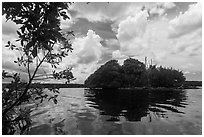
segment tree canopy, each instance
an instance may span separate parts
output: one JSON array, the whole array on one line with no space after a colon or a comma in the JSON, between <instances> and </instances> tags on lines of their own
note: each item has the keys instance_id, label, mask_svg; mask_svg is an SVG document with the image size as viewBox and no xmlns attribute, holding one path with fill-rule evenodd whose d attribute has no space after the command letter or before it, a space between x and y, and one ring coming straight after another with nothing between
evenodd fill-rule
<instances>
[{"instance_id":1,"label":"tree canopy","mask_svg":"<svg viewBox=\"0 0 204 137\"><path fill-rule=\"evenodd\" d=\"M122 72L123 78L122 76L123 82L123 87L137 87L142 86L146 83L143 82L145 82L143 76L144 78L146 73L145 66L142 62L141 62L137 60L130 58L128 59L126 59L123 64L121 68L122 68Z\"/></svg>"},{"instance_id":2,"label":"tree canopy","mask_svg":"<svg viewBox=\"0 0 204 137\"><path fill-rule=\"evenodd\" d=\"M86 85L92 88L100 87L107 88L117 88L121 87L122 81L121 76L120 74L122 70L121 67L116 60L110 60L110 61L103 65L97 70L93 73L95 74L91 74L85 82Z\"/></svg>"},{"instance_id":3,"label":"tree canopy","mask_svg":"<svg viewBox=\"0 0 204 137\"><path fill-rule=\"evenodd\" d=\"M182 71L177 70L170 68L165 68L161 66L160 67L156 67L156 65L150 65L149 68L146 68L145 64L137 60L130 58L125 60L122 66L118 64L117 60L111 60L106 63L103 65L86 79L84 84L88 87L93 88L124 88L145 87L178 87L182 85L185 80L185 78L182 72Z\"/></svg>"},{"instance_id":4,"label":"tree canopy","mask_svg":"<svg viewBox=\"0 0 204 137\"><path fill-rule=\"evenodd\" d=\"M157 67L154 65L155 66L150 66L147 71L148 72L148 76L149 82L152 87L178 87L182 85L185 80L185 78L182 72L183 71L180 71L170 68Z\"/></svg>"}]
</instances>

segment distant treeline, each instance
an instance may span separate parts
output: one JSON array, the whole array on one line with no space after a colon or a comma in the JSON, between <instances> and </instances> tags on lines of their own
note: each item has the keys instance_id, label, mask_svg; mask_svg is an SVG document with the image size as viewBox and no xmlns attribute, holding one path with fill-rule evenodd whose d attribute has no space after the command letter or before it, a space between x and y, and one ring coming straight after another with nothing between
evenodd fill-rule
<instances>
[{"instance_id":1,"label":"distant treeline","mask_svg":"<svg viewBox=\"0 0 204 137\"><path fill-rule=\"evenodd\" d=\"M195 88L203 86L202 85L202 81L185 81L184 84L184 88Z\"/></svg>"},{"instance_id":2,"label":"distant treeline","mask_svg":"<svg viewBox=\"0 0 204 137\"><path fill-rule=\"evenodd\" d=\"M84 84L65 84L51 83L35 83L30 85L32 86L30 87L34 87L49 88L84 88L85 87ZM12 84L7 83L9 84L5 83L1 84L3 85L1 86L6 87L10 85Z\"/></svg>"},{"instance_id":3,"label":"distant treeline","mask_svg":"<svg viewBox=\"0 0 204 137\"><path fill-rule=\"evenodd\" d=\"M54 83L53 85L53 83L49 83L43 84L38 83L36 84L32 84L31 87L39 87L48 88L52 87L63 88L88 88L83 84L58 84ZM202 85L202 81L185 81L183 85L185 85L182 87L187 88L194 88L201 87ZM3 83L2 86L5 87L12 85L9 83Z\"/></svg>"}]
</instances>

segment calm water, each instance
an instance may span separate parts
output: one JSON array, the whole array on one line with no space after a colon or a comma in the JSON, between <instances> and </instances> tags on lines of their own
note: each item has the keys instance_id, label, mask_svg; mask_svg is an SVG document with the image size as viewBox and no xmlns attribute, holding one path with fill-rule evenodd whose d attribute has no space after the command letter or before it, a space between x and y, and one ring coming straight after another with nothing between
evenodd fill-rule
<instances>
[{"instance_id":1,"label":"calm water","mask_svg":"<svg viewBox=\"0 0 204 137\"><path fill-rule=\"evenodd\" d=\"M124 135L132 134L172 134L202 134L202 89L189 89L181 91L171 91L167 92L155 91L157 92L143 91L103 91L98 90L96 91L85 89L69 88L60 89L60 94L58 98L58 104L54 104L53 102L45 102L39 107L33 110L32 115L33 124L31 129L30 134L77 134L111 135L126 134Z\"/></svg>"}]
</instances>

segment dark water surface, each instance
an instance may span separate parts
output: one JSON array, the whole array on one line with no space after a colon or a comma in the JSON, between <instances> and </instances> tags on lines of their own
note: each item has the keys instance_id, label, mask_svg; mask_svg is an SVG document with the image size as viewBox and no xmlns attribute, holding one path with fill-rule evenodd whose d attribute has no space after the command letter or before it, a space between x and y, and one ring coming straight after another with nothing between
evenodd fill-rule
<instances>
[{"instance_id":1,"label":"dark water surface","mask_svg":"<svg viewBox=\"0 0 204 137\"><path fill-rule=\"evenodd\" d=\"M148 134L152 135L157 134L163 134L161 135L170 134L202 134L202 89L189 89L177 91L151 91L139 90L135 91L125 90L118 91L108 90L93 90L73 88L60 88L60 94L58 98L58 104L54 104L53 102L45 102L32 112L33 125L29 134L69 134L79 134L88 135L92 134L97 135L127 135L140 134L138 135Z\"/></svg>"}]
</instances>

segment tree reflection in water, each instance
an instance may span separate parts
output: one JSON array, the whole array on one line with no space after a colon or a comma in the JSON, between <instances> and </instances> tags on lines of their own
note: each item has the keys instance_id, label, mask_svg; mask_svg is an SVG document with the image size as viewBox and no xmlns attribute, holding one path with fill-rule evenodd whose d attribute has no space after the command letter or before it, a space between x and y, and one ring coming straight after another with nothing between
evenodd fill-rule
<instances>
[{"instance_id":1,"label":"tree reflection in water","mask_svg":"<svg viewBox=\"0 0 204 137\"><path fill-rule=\"evenodd\" d=\"M155 116L160 117L165 117L165 116L168 110L169 111L176 113L185 113L178 109L181 107L186 108L184 107L188 104L185 103L187 98L185 90L175 90L169 89L161 90L163 89L145 90L114 90L110 89L108 90L90 89L86 89L85 91L85 95L87 102L89 106L100 110L100 114L103 115L107 115L112 117L106 121L120 121L119 116L123 116L125 117L127 121L141 121L142 116L143 117L149 117L149 121L150 123L152 119L150 113L153 113Z\"/></svg>"}]
</instances>

